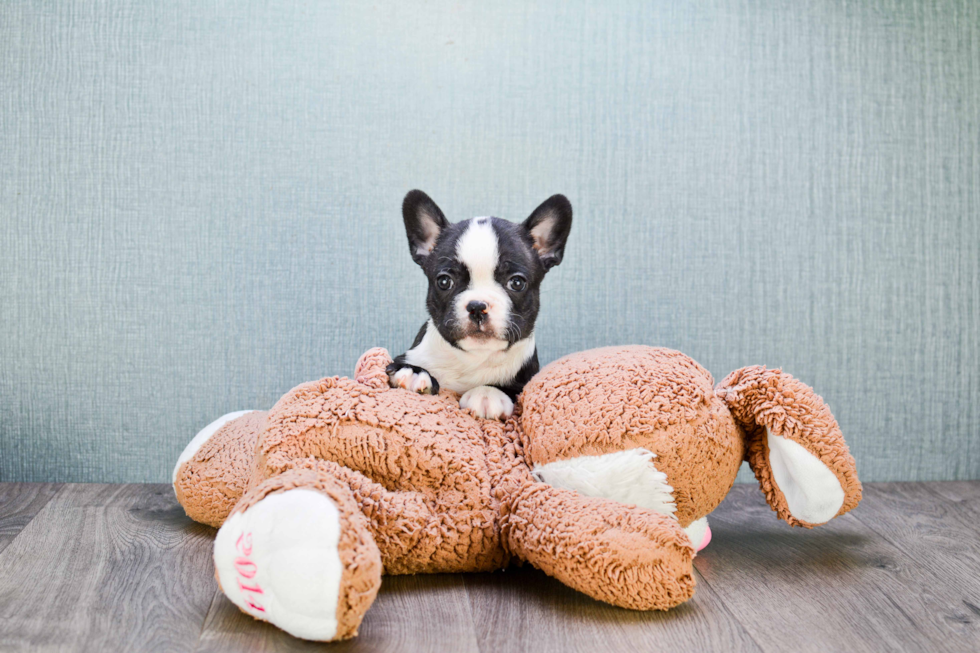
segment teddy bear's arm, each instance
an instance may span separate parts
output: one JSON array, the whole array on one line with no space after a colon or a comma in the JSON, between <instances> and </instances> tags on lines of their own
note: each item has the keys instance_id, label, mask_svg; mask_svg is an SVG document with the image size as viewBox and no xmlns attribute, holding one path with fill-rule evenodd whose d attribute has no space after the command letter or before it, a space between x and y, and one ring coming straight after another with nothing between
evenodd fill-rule
<instances>
[{"instance_id":1,"label":"teddy bear's arm","mask_svg":"<svg viewBox=\"0 0 980 653\"><path fill-rule=\"evenodd\" d=\"M606 499L589 497L542 483L529 483L519 493L505 522L504 535L511 551L562 582L596 599L618 606L637 610L668 609L689 599L693 594L695 583L692 568L693 549L685 532L674 517Z\"/></svg>"},{"instance_id":2,"label":"teddy bear's arm","mask_svg":"<svg viewBox=\"0 0 980 653\"><path fill-rule=\"evenodd\" d=\"M499 569L506 564L506 556L499 544L499 535L491 526L494 514L489 510L454 510L422 492L390 490L359 472L332 461L305 457L291 462L286 469L313 470L322 476L335 478L349 488L355 502L368 521L369 527L380 551L386 574L403 574L487 570ZM476 536L481 531L484 537Z\"/></svg>"},{"instance_id":3,"label":"teddy bear's arm","mask_svg":"<svg viewBox=\"0 0 980 653\"><path fill-rule=\"evenodd\" d=\"M520 425L523 407L519 404L513 416L504 423L486 422L482 424L488 444L488 459L496 478L496 495L501 503L501 530L505 549L569 586L599 600L622 607L640 610L667 609L688 600L694 591L692 559L695 553L688 536L674 517L606 498L589 497L570 489L560 488L535 480L524 457L525 441Z\"/></svg>"}]
</instances>

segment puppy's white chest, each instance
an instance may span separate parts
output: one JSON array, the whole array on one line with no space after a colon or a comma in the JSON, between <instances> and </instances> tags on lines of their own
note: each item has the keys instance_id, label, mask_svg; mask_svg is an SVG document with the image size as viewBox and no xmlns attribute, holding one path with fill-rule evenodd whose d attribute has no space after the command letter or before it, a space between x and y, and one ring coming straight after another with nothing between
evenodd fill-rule
<instances>
[{"instance_id":1,"label":"puppy's white chest","mask_svg":"<svg viewBox=\"0 0 980 653\"><path fill-rule=\"evenodd\" d=\"M438 380L441 376L447 380L444 386L456 392L463 393L477 387L511 382L524 362L519 356L509 352L494 352L484 355L462 352L455 360L441 361L435 366L438 371L434 372Z\"/></svg>"},{"instance_id":2,"label":"puppy's white chest","mask_svg":"<svg viewBox=\"0 0 980 653\"><path fill-rule=\"evenodd\" d=\"M430 322L425 335L418 346L406 352L406 362L425 369L438 380L440 386L461 394L479 386L511 383L525 363L533 354L535 346L533 334L505 350L488 350L466 351L452 346L442 337Z\"/></svg>"}]
</instances>

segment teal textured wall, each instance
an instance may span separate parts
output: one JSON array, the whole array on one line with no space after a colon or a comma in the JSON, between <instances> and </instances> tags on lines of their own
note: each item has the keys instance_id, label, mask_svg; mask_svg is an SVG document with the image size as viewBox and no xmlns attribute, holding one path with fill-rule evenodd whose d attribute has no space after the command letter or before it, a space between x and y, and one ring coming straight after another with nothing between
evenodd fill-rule
<instances>
[{"instance_id":1,"label":"teal textured wall","mask_svg":"<svg viewBox=\"0 0 980 653\"><path fill-rule=\"evenodd\" d=\"M162 481L193 432L223 412L270 405L291 386L320 376L350 373L359 352L377 344L402 352L423 320L424 279L409 258L398 214L402 195L413 186L428 191L452 219L488 214L519 220L552 192L568 194L577 211L565 262L546 279L538 338L543 361L599 344L648 343L683 349L719 377L746 363L780 366L817 388L837 415L865 480L979 478L980 470L980 5L971 1L837 2L812 0L614 1L400 3L254 2L78 2L0 3L0 480Z\"/></svg>"}]
</instances>

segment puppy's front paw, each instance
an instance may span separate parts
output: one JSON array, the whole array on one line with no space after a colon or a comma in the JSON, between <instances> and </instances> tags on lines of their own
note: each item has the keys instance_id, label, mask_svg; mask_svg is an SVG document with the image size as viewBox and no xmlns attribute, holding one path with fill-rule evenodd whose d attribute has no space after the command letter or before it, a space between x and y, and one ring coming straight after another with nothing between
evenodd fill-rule
<instances>
[{"instance_id":1,"label":"puppy's front paw","mask_svg":"<svg viewBox=\"0 0 980 653\"><path fill-rule=\"evenodd\" d=\"M513 415L514 404L508 395L499 389L491 386L479 386L468 391L461 396L459 403L460 407L481 418L492 419L501 419Z\"/></svg>"},{"instance_id":2,"label":"puppy's front paw","mask_svg":"<svg viewBox=\"0 0 980 653\"><path fill-rule=\"evenodd\" d=\"M390 386L394 388L403 388L421 394L439 394L439 384L427 371L422 368L415 366L400 365L393 363L386 368Z\"/></svg>"}]
</instances>

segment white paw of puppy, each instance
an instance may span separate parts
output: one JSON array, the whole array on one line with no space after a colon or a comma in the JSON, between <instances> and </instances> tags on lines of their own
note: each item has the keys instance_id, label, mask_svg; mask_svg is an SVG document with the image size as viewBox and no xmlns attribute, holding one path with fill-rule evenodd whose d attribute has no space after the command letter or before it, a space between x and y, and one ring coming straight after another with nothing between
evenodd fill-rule
<instances>
[{"instance_id":1,"label":"white paw of puppy","mask_svg":"<svg viewBox=\"0 0 980 653\"><path fill-rule=\"evenodd\" d=\"M477 417L489 419L501 419L513 415L514 404L508 395L499 389L491 386L478 386L463 394L459 402L460 407L468 411Z\"/></svg>"},{"instance_id":2,"label":"white paw of puppy","mask_svg":"<svg viewBox=\"0 0 980 653\"><path fill-rule=\"evenodd\" d=\"M402 367L399 369L389 372L389 386L396 388L403 388L421 394L438 394L438 387L429 374L423 370L416 371L411 367Z\"/></svg>"}]
</instances>

